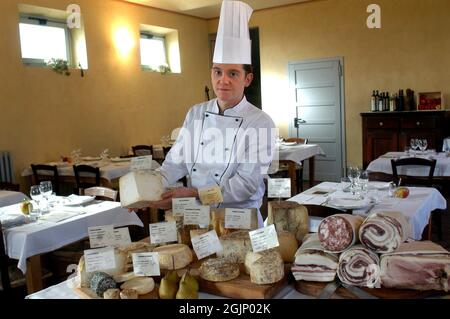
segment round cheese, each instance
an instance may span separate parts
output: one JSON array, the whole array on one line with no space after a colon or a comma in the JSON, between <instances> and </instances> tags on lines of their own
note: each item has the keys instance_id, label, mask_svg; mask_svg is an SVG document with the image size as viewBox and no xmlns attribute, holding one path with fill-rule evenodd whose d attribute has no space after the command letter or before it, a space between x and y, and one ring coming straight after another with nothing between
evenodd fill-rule
<instances>
[{"instance_id":1,"label":"round cheese","mask_svg":"<svg viewBox=\"0 0 450 319\"><path fill-rule=\"evenodd\" d=\"M238 277L240 273L239 264L224 258L212 258L203 262L200 268L200 276L204 279L210 281L217 282L228 281Z\"/></svg>"},{"instance_id":2,"label":"round cheese","mask_svg":"<svg viewBox=\"0 0 450 319\"><path fill-rule=\"evenodd\" d=\"M103 297L105 299L120 299L120 289L119 289L113 288L115 289L109 289L104 292Z\"/></svg>"},{"instance_id":3,"label":"round cheese","mask_svg":"<svg viewBox=\"0 0 450 319\"><path fill-rule=\"evenodd\" d=\"M283 279L284 275L284 263L279 252L274 249L265 252L260 254L260 258L253 258L257 260L252 263L248 265L250 272L250 278L252 283L261 284L271 284Z\"/></svg>"},{"instance_id":4,"label":"round cheese","mask_svg":"<svg viewBox=\"0 0 450 319\"><path fill-rule=\"evenodd\" d=\"M159 252L159 259L160 269L164 269L168 270L179 269L184 268L192 262L193 258L192 252L188 246L183 244L173 244L171 245L161 246L154 249L154 252Z\"/></svg>"},{"instance_id":5,"label":"round cheese","mask_svg":"<svg viewBox=\"0 0 450 319\"><path fill-rule=\"evenodd\" d=\"M217 253L217 257L225 258L229 259L238 263L244 263L247 252L251 251L252 249L251 243L248 231L244 230L234 232L230 233L221 237L220 240L223 250Z\"/></svg>"},{"instance_id":6,"label":"round cheese","mask_svg":"<svg viewBox=\"0 0 450 319\"><path fill-rule=\"evenodd\" d=\"M120 298L123 299L138 299L138 294L136 290L132 289L125 289L120 292Z\"/></svg>"},{"instance_id":7,"label":"round cheese","mask_svg":"<svg viewBox=\"0 0 450 319\"><path fill-rule=\"evenodd\" d=\"M141 295L149 293L154 289L155 285L153 278L149 277L136 277L123 283L120 288L123 289L132 289L136 291L138 295Z\"/></svg>"}]
</instances>

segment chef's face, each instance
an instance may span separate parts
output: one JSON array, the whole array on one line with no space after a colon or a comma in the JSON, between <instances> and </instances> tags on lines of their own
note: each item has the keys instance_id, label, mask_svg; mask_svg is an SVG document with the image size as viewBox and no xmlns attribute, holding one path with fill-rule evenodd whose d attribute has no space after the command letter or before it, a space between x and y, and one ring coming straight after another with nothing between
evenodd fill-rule
<instances>
[{"instance_id":1,"label":"chef's face","mask_svg":"<svg viewBox=\"0 0 450 319\"><path fill-rule=\"evenodd\" d=\"M214 63L212 69L211 77L214 91L218 99L219 106L227 108L233 107L241 101L243 97L244 89L250 85L253 78L253 73L246 73L242 64L218 64Z\"/></svg>"}]
</instances>

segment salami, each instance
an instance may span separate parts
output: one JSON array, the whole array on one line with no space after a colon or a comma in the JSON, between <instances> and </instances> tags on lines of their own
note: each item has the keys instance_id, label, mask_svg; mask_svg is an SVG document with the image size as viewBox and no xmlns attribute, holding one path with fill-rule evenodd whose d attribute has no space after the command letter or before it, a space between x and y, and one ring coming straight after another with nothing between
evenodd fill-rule
<instances>
[{"instance_id":1,"label":"salami","mask_svg":"<svg viewBox=\"0 0 450 319\"><path fill-rule=\"evenodd\" d=\"M319 224L318 231L319 239L322 245L325 249L325 251L336 253L344 251L357 242L358 238L358 230L364 219L360 216L356 216L348 214L336 214L326 218Z\"/></svg>"},{"instance_id":2,"label":"salami","mask_svg":"<svg viewBox=\"0 0 450 319\"><path fill-rule=\"evenodd\" d=\"M376 287L380 287L380 278L379 259L378 255L365 248L361 245L357 245L344 252L340 256L337 274L339 278L343 283L355 286L374 288Z\"/></svg>"},{"instance_id":3,"label":"salami","mask_svg":"<svg viewBox=\"0 0 450 319\"><path fill-rule=\"evenodd\" d=\"M361 243L366 247L378 253L388 253L397 249L399 245L408 239L409 235L409 225L405 217L399 212L384 212L382 213L376 213L371 215L364 221L359 230L359 238Z\"/></svg>"}]
</instances>

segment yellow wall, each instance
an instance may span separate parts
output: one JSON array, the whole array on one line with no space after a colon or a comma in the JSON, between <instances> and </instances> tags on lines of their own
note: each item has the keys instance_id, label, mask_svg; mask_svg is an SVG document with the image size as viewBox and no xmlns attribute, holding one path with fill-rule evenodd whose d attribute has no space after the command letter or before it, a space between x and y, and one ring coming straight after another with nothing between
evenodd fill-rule
<instances>
[{"instance_id":1,"label":"yellow wall","mask_svg":"<svg viewBox=\"0 0 450 319\"><path fill-rule=\"evenodd\" d=\"M62 154L69 155L74 148L82 148L84 155L97 155L107 147L114 156L126 153L131 145L143 143L158 144L161 136L170 134L172 129L181 125L189 106L204 100L204 85L210 85L208 30L205 20L180 15L113 0L82 0L72 1L50 0L1 0L0 5L0 56L0 150L7 150L11 152L18 182L20 172L31 163L57 160ZM68 77L56 73L49 69L24 66L20 58L20 47L18 35L18 3L24 3L63 10L71 3L79 3L84 22L89 67L83 79L78 70L72 70L72 75ZM141 71L138 42L140 24L156 25L179 30L182 74L164 74ZM136 45L125 59L120 58L114 45L113 38L114 29L121 26L128 29Z\"/></svg>"},{"instance_id":2,"label":"yellow wall","mask_svg":"<svg viewBox=\"0 0 450 319\"><path fill-rule=\"evenodd\" d=\"M443 91L446 102L450 103L450 0L324 0L253 12L250 22L250 27L259 27L260 37L262 99L263 109L271 115L284 136L288 136L287 127L290 120L286 112L280 110L292 107L288 97L287 63L291 61L337 57L344 57L347 159L349 164L362 164L362 137L360 112L370 111L370 97L372 90L377 89L393 93L401 89L410 88L418 92ZM367 28L366 20L369 15L366 11L367 6L373 2L381 6L382 28L377 30ZM210 33L216 32L218 20L211 20L208 25Z\"/></svg>"}]
</instances>

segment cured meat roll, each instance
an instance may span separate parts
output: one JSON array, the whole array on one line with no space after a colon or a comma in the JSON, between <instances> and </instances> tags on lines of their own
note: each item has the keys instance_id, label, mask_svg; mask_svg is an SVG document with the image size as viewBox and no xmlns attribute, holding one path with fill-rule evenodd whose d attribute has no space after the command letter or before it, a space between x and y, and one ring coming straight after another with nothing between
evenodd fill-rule
<instances>
[{"instance_id":1,"label":"cured meat roll","mask_svg":"<svg viewBox=\"0 0 450 319\"><path fill-rule=\"evenodd\" d=\"M325 252L319 240L317 233L307 235L304 237L304 241L301 247L296 251L294 264L291 269L296 280L300 280L322 282L332 282L335 278L338 265L338 256L335 254Z\"/></svg>"},{"instance_id":2,"label":"cured meat roll","mask_svg":"<svg viewBox=\"0 0 450 319\"><path fill-rule=\"evenodd\" d=\"M357 245L344 252L340 256L337 274L339 278L343 283L355 286L374 288L380 286L380 278L379 259L378 255L365 248L361 245Z\"/></svg>"},{"instance_id":3,"label":"cured meat roll","mask_svg":"<svg viewBox=\"0 0 450 319\"><path fill-rule=\"evenodd\" d=\"M376 213L371 215L364 221L359 230L359 238L361 243L366 247L378 253L388 253L397 249L399 245L408 239L409 235L409 224L404 216L399 212L385 212L383 213Z\"/></svg>"},{"instance_id":4,"label":"cured meat roll","mask_svg":"<svg viewBox=\"0 0 450 319\"><path fill-rule=\"evenodd\" d=\"M395 288L421 290L441 290L448 291L450 284L450 253L442 247L430 241L417 241L415 242L403 243L395 252L382 255L380 264L381 278L381 282L384 287Z\"/></svg>"},{"instance_id":5,"label":"cured meat roll","mask_svg":"<svg viewBox=\"0 0 450 319\"><path fill-rule=\"evenodd\" d=\"M325 249L325 251L336 253L342 252L350 247L357 242L359 228L364 220L364 218L360 216L356 216L348 214L336 214L326 218L319 224L318 231L319 239L322 245Z\"/></svg>"}]
</instances>

